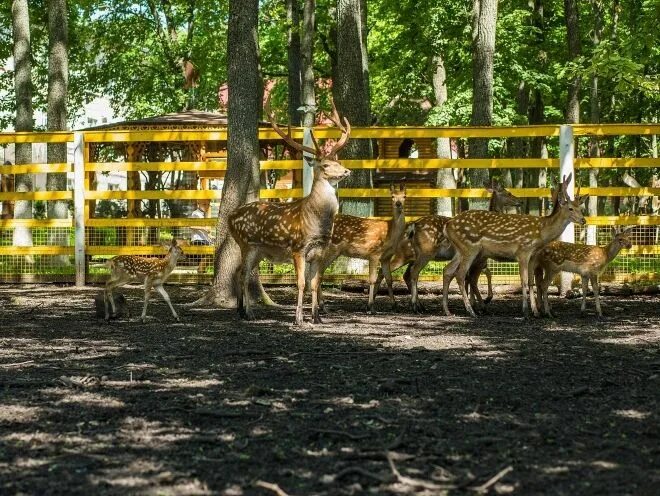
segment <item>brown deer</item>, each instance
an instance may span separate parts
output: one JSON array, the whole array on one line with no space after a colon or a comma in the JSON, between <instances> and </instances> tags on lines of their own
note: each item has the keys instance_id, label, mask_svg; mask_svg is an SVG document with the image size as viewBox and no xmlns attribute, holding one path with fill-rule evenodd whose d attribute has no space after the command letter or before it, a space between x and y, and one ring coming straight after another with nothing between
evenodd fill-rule
<instances>
[{"instance_id":1,"label":"brown deer","mask_svg":"<svg viewBox=\"0 0 660 496\"><path fill-rule=\"evenodd\" d=\"M179 322L179 317L172 305L168 294L162 286L174 269L178 260L185 258L182 247L173 239L167 254L164 258L134 256L130 255L119 255L109 260L106 264L110 271L110 279L106 282L104 303L105 307L105 321L111 318L108 302L112 308L112 316L114 317L117 311L113 293L114 288L120 287L132 281L144 281L144 305L140 320L144 323L146 319L146 314L149 301L149 295L152 287L158 291L168 305L174 318Z\"/></svg>"},{"instance_id":2,"label":"brown deer","mask_svg":"<svg viewBox=\"0 0 660 496\"><path fill-rule=\"evenodd\" d=\"M471 316L476 317L466 291L466 276L476 258L480 256L518 261L519 265L523 297L522 305L524 317L528 315L529 269L531 258L536 252L559 236L570 222L576 222L584 225L586 222L582 213L580 203L585 199L578 196L573 200L569 199L566 190L573 174L569 174L568 178L564 178L558 198L558 209L547 217L513 214L474 210L461 213L445 225L444 234L455 248L455 255L449 264L445 267L443 277L443 308L446 315L451 315L448 308L448 287L452 279L456 276L466 309ZM534 316L539 316L535 298L531 298L531 305Z\"/></svg>"},{"instance_id":3,"label":"brown deer","mask_svg":"<svg viewBox=\"0 0 660 496\"><path fill-rule=\"evenodd\" d=\"M618 254L622 248L630 249L632 245L630 236L633 226L622 231L616 232L610 243L604 246L593 246L556 241L551 242L536 254L530 264L530 271L534 268L538 297L543 303L545 315L552 316L548 300L548 287L556 275L562 271L581 275L582 287L582 299L581 312L586 311L586 298L589 281L591 281L598 316L602 317L599 295L599 277L608 265Z\"/></svg>"},{"instance_id":4,"label":"brown deer","mask_svg":"<svg viewBox=\"0 0 660 496\"><path fill-rule=\"evenodd\" d=\"M320 323L317 288L320 282L320 268L324 253L331 239L334 219L339 207L333 186L351 173L337 161L337 154L347 143L350 133L350 125L346 117L342 125L334 105L332 120L343 134L327 154L323 152L314 138L315 149L299 144L279 128L270 109L270 96L266 102L265 108L274 129L290 146L298 150L314 154L314 178L310 194L303 198L287 203L279 203L256 201L237 208L229 217L229 230L241 249L242 263L235 275L238 313L241 317L249 320L254 319L248 292L249 276L260 260L267 258L274 262L286 262L293 260L297 281L298 295L295 322L302 326L306 263L309 263L310 279L312 298L312 319L314 323Z\"/></svg>"},{"instance_id":5,"label":"brown deer","mask_svg":"<svg viewBox=\"0 0 660 496\"><path fill-rule=\"evenodd\" d=\"M368 310L371 314L374 310L375 289L379 264L381 265L392 299L392 280L390 268L390 260L396 251L398 244L402 237L406 225L404 212L406 196L406 187L401 183L397 189L392 183L390 188L393 216L391 220L371 219L349 215L338 214L335 218L331 241L325 253L321 267L321 275L336 258L343 255L347 257L365 259L369 261L369 291ZM317 288L319 293L318 300L322 310L324 305L320 283Z\"/></svg>"},{"instance_id":6,"label":"brown deer","mask_svg":"<svg viewBox=\"0 0 660 496\"><path fill-rule=\"evenodd\" d=\"M392 267L396 268L407 262L412 262L404 276L411 293L411 308L415 313L423 309L418 297L417 283L420 273L431 260L451 260L455 252L454 248L446 239L443 233L444 226L450 221L450 217L430 215L421 218L410 224L407 230L407 236L408 240L401 243L398 250L391 263ZM504 208L520 206L520 200L500 185L494 182L491 188L486 188L491 194L489 210L495 212L502 212ZM478 278L482 271L486 272L488 280L488 295L492 298L491 274L487 266L475 267L475 271L470 280ZM472 290L478 292L475 282Z\"/></svg>"}]
</instances>

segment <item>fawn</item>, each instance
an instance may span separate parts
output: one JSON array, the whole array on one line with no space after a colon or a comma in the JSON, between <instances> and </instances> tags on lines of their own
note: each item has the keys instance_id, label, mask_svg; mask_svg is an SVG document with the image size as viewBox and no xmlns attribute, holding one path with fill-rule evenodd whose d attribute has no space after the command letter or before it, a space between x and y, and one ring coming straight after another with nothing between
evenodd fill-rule
<instances>
[{"instance_id":1,"label":"fawn","mask_svg":"<svg viewBox=\"0 0 660 496\"><path fill-rule=\"evenodd\" d=\"M543 301L544 312L547 316L552 316L548 300L548 287L556 275L561 271L569 272L581 275L582 287L582 299L581 312L586 311L586 298L589 281L591 281L598 316L602 317L599 295L600 286L599 277L611 261L617 256L621 249L630 249L632 245L630 237L631 231L635 228L631 227L615 233L614 237L608 245L602 246L593 246L554 241L549 244L537 253L530 264L530 274L533 267L537 287L538 299Z\"/></svg>"},{"instance_id":2,"label":"fawn","mask_svg":"<svg viewBox=\"0 0 660 496\"><path fill-rule=\"evenodd\" d=\"M110 271L110 278L106 283L104 300L106 321L110 319L109 302L112 309L112 315L116 315L116 307L114 298L112 293L114 289L133 281L144 280L144 305L140 320L145 323L150 291L153 286L159 292L168 305L174 318L179 322L179 317L172 305L168 294L163 285L174 269L178 260L185 258L182 247L173 238L167 254L164 258L151 258L128 255L119 255L109 260L106 264Z\"/></svg>"},{"instance_id":3,"label":"fawn","mask_svg":"<svg viewBox=\"0 0 660 496\"><path fill-rule=\"evenodd\" d=\"M368 312L374 312L375 291L379 262L386 279L391 298L393 299L392 282L390 267L390 261L396 250L405 228L405 216L404 211L406 196L406 187L401 183L397 189L392 183L390 190L393 216L391 220L371 219L348 215L338 214L335 218L331 241L325 252L320 270L322 274L336 258L342 255L347 257L365 259L369 261L369 289ZM320 308L324 308L321 289L321 283L318 287Z\"/></svg>"}]
</instances>

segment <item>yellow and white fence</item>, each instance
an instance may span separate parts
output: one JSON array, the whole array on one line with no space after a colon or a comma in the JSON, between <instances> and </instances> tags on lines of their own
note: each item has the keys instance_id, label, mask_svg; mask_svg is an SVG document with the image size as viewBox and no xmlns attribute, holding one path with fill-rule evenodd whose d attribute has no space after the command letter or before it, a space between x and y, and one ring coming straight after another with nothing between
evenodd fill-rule
<instances>
[{"instance_id":1,"label":"yellow and white fence","mask_svg":"<svg viewBox=\"0 0 660 496\"><path fill-rule=\"evenodd\" d=\"M109 172L192 171L208 173L226 170L226 163L221 161L142 162L136 161L94 162L90 160L90 147L101 144L122 145L149 142L199 142L227 141L227 132L223 130L93 131L70 133L0 133L0 146L12 143L74 143L74 164L27 164L2 166L1 174L73 173L73 187L65 191L0 192L0 201L43 201L64 200L72 202L72 219L0 219L0 280L7 282L44 281L69 281L81 285L104 278L103 260L115 254L155 255L164 253L159 242L193 226L215 227L216 219L164 218L95 218L91 206L98 200L186 200L207 199L219 201L220 190L143 190L139 187L120 191L95 191L92 174ZM559 141L559 157L546 159L513 158L473 159L406 158L396 159L344 160L343 164L351 169L410 170L435 170L443 168L529 169L533 168L554 170L563 175L578 169L599 169L660 168L660 160L656 158L579 158L574 155L574 138L634 135L647 136L660 133L660 125L578 125L568 126L546 125L493 128L437 128L433 127L353 128L352 139L441 138L521 138L544 137ZM609 226L636 225L635 246L621 254L610 271L610 276L620 281L660 278L660 247L657 243L660 217L654 213L648 215L587 217L588 225L597 226L598 240L601 244L609 239ZM484 188L446 189L420 187L408 189L408 198L484 198L489 195ZM605 197L627 197L660 196L660 187L606 187L590 188L582 186L581 194ZM339 198L369 198L390 197L388 188L355 189L339 187ZM304 170L301 160L263 160L261 170ZM261 198L302 198L303 188L262 189ZM290 268L266 266L263 273L270 281L293 282ZM501 282L517 281L516 264L496 264L492 268ZM550 197L550 188L522 188L510 190L520 198ZM29 229L32 235L32 246L13 246L13 232L17 229ZM209 279L210 272L200 275L190 268L179 271L178 278L191 282ZM185 251L192 255L212 257L214 247L190 246ZM318 128L313 131L317 138L338 137L337 129ZM53 245L54 230L65 230L68 245ZM260 140L277 140L278 136L271 129L260 129ZM568 229L563 239L575 240L575 229ZM294 138L303 139L303 129L293 131ZM441 269L436 265L426 274L431 277ZM334 274L339 279L356 275Z\"/></svg>"}]
</instances>

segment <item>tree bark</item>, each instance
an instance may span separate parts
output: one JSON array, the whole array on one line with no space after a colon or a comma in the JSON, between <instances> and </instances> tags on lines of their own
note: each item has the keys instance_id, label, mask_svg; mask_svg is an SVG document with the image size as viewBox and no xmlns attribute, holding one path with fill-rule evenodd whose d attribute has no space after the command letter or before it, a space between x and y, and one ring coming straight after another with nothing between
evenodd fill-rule
<instances>
[{"instance_id":1,"label":"tree bark","mask_svg":"<svg viewBox=\"0 0 660 496\"><path fill-rule=\"evenodd\" d=\"M301 105L301 43L300 9L299 0L286 0L286 12L288 28L288 108L289 120L292 125L297 126L301 123L301 115L298 109Z\"/></svg>"},{"instance_id":2,"label":"tree bark","mask_svg":"<svg viewBox=\"0 0 660 496\"><path fill-rule=\"evenodd\" d=\"M446 79L446 72L442 55L438 52L433 59L435 69L433 77L433 84L436 106L441 107L445 104L448 98ZM446 189L456 189L456 183L453 172L451 168L444 168L438 170L436 178L436 187ZM437 215L452 216L452 198L437 198L435 202L435 210ZM449 138L438 138L436 144L437 158L451 158L451 146Z\"/></svg>"},{"instance_id":3,"label":"tree bark","mask_svg":"<svg viewBox=\"0 0 660 496\"><path fill-rule=\"evenodd\" d=\"M365 25L366 13L364 0L337 0L337 67L336 76L333 86L333 96L339 112L348 119L352 126L369 126L371 122L369 80ZM372 157L371 140L350 139L341 156L347 159L367 159ZM372 200L356 199L348 199L341 202L342 213L361 216L372 216ZM371 170L355 170L341 185L347 188L372 188Z\"/></svg>"},{"instance_id":4,"label":"tree bark","mask_svg":"<svg viewBox=\"0 0 660 496\"><path fill-rule=\"evenodd\" d=\"M574 61L581 53L581 47L579 29L579 22L577 0L564 0L565 19L567 30L569 60ZM575 124L580 122L580 108L579 97L581 82L581 76L576 76L569 82L568 89L566 116L566 122L570 124Z\"/></svg>"},{"instance_id":5,"label":"tree bark","mask_svg":"<svg viewBox=\"0 0 660 496\"><path fill-rule=\"evenodd\" d=\"M305 0L303 16L303 27L301 48L302 94L302 101L306 110L303 114L303 126L310 127L314 126L315 116L315 78L313 68L313 57L315 22L315 0Z\"/></svg>"},{"instance_id":6,"label":"tree bark","mask_svg":"<svg viewBox=\"0 0 660 496\"><path fill-rule=\"evenodd\" d=\"M471 124L475 126L491 126L493 110L493 69L495 46L498 0L473 0L472 25L472 54L473 94ZM488 158L488 139L469 139L469 158ZM470 184L472 188L487 187L489 183L489 176L488 169L471 169L469 172ZM487 209L489 200L480 199L472 199L469 208Z\"/></svg>"},{"instance_id":7,"label":"tree bark","mask_svg":"<svg viewBox=\"0 0 660 496\"><path fill-rule=\"evenodd\" d=\"M14 75L16 106L15 131L33 131L33 123L32 92L31 73L31 46L29 13L27 0L13 0L12 5L12 29L13 35ZM23 227L15 227L13 234L13 246L33 246L31 229ZM15 145L15 163L24 164L32 162L32 147L29 143ZM15 201L14 208L14 219L32 219L32 201L22 201ZM31 174L17 174L15 180L15 192L27 192L32 191L33 187ZM33 264L33 257L26 257L25 261Z\"/></svg>"},{"instance_id":8,"label":"tree bark","mask_svg":"<svg viewBox=\"0 0 660 496\"><path fill-rule=\"evenodd\" d=\"M66 0L48 0L48 25L49 47L48 70L47 125L48 131L67 131L67 112L68 70L68 17ZM47 157L49 163L67 163L67 149L66 144L49 144L47 146ZM49 201L47 210L48 218L61 219L68 219L68 201ZM47 191L65 191L67 187L67 178L65 173L47 173ZM50 245L65 246L69 244L69 235L63 230L54 230L49 239ZM68 256L53 257L58 265L69 265L70 261Z\"/></svg>"},{"instance_id":9,"label":"tree bark","mask_svg":"<svg viewBox=\"0 0 660 496\"><path fill-rule=\"evenodd\" d=\"M202 300L221 306L235 306L234 274L241 262L240 251L236 243L229 233L227 221L229 214L239 206L249 201L257 200L259 191L259 154L258 123L262 108L262 87L259 68L258 23L259 0L229 0L228 49L228 86L229 90L228 115L227 171L224 182L216 229L216 238L214 272L214 278L211 292Z\"/></svg>"}]
</instances>

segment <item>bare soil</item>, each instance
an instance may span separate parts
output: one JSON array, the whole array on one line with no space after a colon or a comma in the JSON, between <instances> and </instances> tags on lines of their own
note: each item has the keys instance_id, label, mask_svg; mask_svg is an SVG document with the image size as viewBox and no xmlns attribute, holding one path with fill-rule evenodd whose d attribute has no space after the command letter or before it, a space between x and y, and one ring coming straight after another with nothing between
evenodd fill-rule
<instances>
[{"instance_id":1,"label":"bare soil","mask_svg":"<svg viewBox=\"0 0 660 496\"><path fill-rule=\"evenodd\" d=\"M391 311L381 296L381 314L365 315L363 293L328 292L329 311L322 326L292 327L295 296L290 288L270 290L282 307L256 309L259 321L240 322L233 310L184 308L181 323L174 323L165 304L154 293L148 323L121 320L106 324L95 316L93 300L99 289L44 286L0 287L0 494L173 495L213 494L232 495L471 494L660 495L660 298L656 295L603 297L605 319L597 321L591 300L585 317L580 314L580 300L553 299L556 319L522 319L518 295L497 295L486 315L477 320L467 318L457 295L450 302L456 317L439 316L438 296L425 294L426 315L408 314L403 295L400 310ZM177 308L203 294L204 287L168 287ZM140 314L142 297L139 287L124 290L134 317Z\"/></svg>"}]
</instances>

